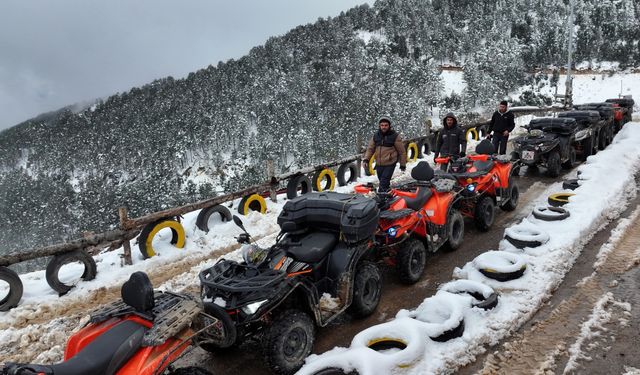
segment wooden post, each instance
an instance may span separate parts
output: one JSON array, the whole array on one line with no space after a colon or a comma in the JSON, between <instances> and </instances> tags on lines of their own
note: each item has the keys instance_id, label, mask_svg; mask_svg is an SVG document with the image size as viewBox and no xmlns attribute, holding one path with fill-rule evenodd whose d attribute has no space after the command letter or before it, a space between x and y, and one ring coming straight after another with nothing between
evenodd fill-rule
<instances>
[{"instance_id":1,"label":"wooden post","mask_svg":"<svg viewBox=\"0 0 640 375\"><path fill-rule=\"evenodd\" d=\"M125 265L132 265L132 259L130 241L131 240L127 239L123 243L123 247L124 251L123 256ZM128 223L128 211L126 207L120 207L118 211L119 215L121 229L125 230Z\"/></svg>"},{"instance_id":2,"label":"wooden post","mask_svg":"<svg viewBox=\"0 0 640 375\"><path fill-rule=\"evenodd\" d=\"M268 158L267 163L267 170L268 178L270 182L270 189L269 187L270 197L271 201L276 202L277 202L277 189L278 185L277 181L275 177L275 165L274 160Z\"/></svg>"}]
</instances>

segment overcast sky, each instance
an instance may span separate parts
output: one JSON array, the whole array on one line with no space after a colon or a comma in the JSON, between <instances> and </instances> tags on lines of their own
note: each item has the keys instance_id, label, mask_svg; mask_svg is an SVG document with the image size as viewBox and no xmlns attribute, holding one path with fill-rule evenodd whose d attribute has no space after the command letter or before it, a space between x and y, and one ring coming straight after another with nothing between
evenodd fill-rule
<instances>
[{"instance_id":1,"label":"overcast sky","mask_svg":"<svg viewBox=\"0 0 640 375\"><path fill-rule=\"evenodd\" d=\"M282 35L295 26L314 22L320 17L334 16L358 4L374 1L354 0L238 0L233 1L211 0L106 0L0 0L0 131L44 112L53 110L72 104L109 96L169 75L180 79L188 73L218 62L244 55L254 46L262 44L271 36Z\"/></svg>"}]
</instances>

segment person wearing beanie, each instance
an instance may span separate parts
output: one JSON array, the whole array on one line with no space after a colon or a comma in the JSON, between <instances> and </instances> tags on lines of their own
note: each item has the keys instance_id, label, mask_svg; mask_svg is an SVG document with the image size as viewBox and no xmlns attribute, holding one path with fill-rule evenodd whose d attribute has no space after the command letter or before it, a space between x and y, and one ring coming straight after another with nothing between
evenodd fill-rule
<instances>
[{"instance_id":1,"label":"person wearing beanie","mask_svg":"<svg viewBox=\"0 0 640 375\"><path fill-rule=\"evenodd\" d=\"M453 113L447 113L443 120L443 128L439 131L434 156L434 160L440 156L449 156L458 157L466 155L466 151L467 143L464 130L458 125L457 119ZM441 168L446 169L446 164L442 164Z\"/></svg>"},{"instance_id":2,"label":"person wearing beanie","mask_svg":"<svg viewBox=\"0 0 640 375\"><path fill-rule=\"evenodd\" d=\"M403 142L399 134L392 128L391 119L383 115L378 121L378 129L374 134L367 148L362 161L365 169L368 169L368 163L372 156L375 156L376 166L376 174L379 180L378 192L387 192L390 188L390 181L394 171L396 163L400 162L400 168L403 173L406 169L407 155Z\"/></svg>"},{"instance_id":3,"label":"person wearing beanie","mask_svg":"<svg viewBox=\"0 0 640 375\"><path fill-rule=\"evenodd\" d=\"M506 154L507 143L510 132L512 132L515 127L515 116L508 108L508 102L503 100L499 103L498 110L493 113L489 126L487 138L491 138L495 150L502 155Z\"/></svg>"}]
</instances>

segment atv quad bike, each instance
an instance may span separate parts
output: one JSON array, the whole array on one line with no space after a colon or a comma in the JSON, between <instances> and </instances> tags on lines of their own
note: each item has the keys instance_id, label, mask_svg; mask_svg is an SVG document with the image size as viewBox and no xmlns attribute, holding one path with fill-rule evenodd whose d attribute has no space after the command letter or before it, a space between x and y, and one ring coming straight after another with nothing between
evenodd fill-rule
<instances>
[{"instance_id":1,"label":"atv quad bike","mask_svg":"<svg viewBox=\"0 0 640 375\"><path fill-rule=\"evenodd\" d=\"M1 375L72 375L95 374L138 375L166 374L197 375L210 374L206 370L196 367L182 368L174 371L168 367L188 349L197 333L190 328L193 319L202 312L201 304L190 296L166 292L154 291L147 275L141 272L134 272L121 288L122 300L94 312L91 316L88 325L70 337L64 355L64 362L52 365L6 363L0 370ZM213 329L218 322L212 319L212 325L204 329Z\"/></svg>"},{"instance_id":2,"label":"atv quad bike","mask_svg":"<svg viewBox=\"0 0 640 375\"><path fill-rule=\"evenodd\" d=\"M538 118L530 121L529 125L527 126L528 134L514 139L514 150L512 154L512 159L516 160L520 160L523 165L532 166L545 166L547 169L547 174L552 177L558 177L562 168L570 169L574 166L577 157L576 144L576 134L579 126L574 118Z\"/></svg>"},{"instance_id":3,"label":"atv quad bike","mask_svg":"<svg viewBox=\"0 0 640 375\"><path fill-rule=\"evenodd\" d=\"M519 167L518 161L512 162L509 156L501 155L494 155L494 148L490 141L485 139L476 146L476 155L471 155L455 159L449 156L436 159L436 163L448 165L445 172L437 171L435 176L452 179L458 183L455 190L459 192L459 198L454 206L465 216L473 219L477 228L486 232L493 224L495 216L495 207L499 206L503 211L512 211L516 209L519 198L519 189L512 176Z\"/></svg>"},{"instance_id":4,"label":"atv quad bike","mask_svg":"<svg viewBox=\"0 0 640 375\"><path fill-rule=\"evenodd\" d=\"M377 198L381 209L376 240L377 245L376 257L397 268L401 281L410 285L421 279L425 266L427 252L435 252L443 246L450 250L455 250L461 245L464 234L464 221L462 215L454 208L458 194L454 191L455 181L447 179L434 179L434 171L427 162L422 161L410 171L414 181L392 188L389 193L378 193ZM358 185L356 191L363 194L373 193L374 186Z\"/></svg>"},{"instance_id":5,"label":"atv quad bike","mask_svg":"<svg viewBox=\"0 0 640 375\"><path fill-rule=\"evenodd\" d=\"M616 127L618 131L626 123L632 121L633 108L635 103L631 95L627 95L621 98L614 98L605 100L606 103L613 103L615 113L614 118L617 122Z\"/></svg>"},{"instance_id":6,"label":"atv quad bike","mask_svg":"<svg viewBox=\"0 0 640 375\"><path fill-rule=\"evenodd\" d=\"M573 118L577 124L574 147L578 155L580 155L585 161L587 157L596 153L598 149L600 136L605 137L606 123L597 111L589 111L585 110L581 111L576 110L572 111L562 112L558 113L558 118Z\"/></svg>"},{"instance_id":7,"label":"atv quad bike","mask_svg":"<svg viewBox=\"0 0 640 375\"><path fill-rule=\"evenodd\" d=\"M619 129L621 127L620 123L616 119L616 109L614 103L602 102L597 103L591 103L574 105L575 110L591 110L598 111L600 115L602 123L600 127L601 129L598 135L596 144L601 151L603 149L610 144L613 139L614 135Z\"/></svg>"},{"instance_id":8,"label":"atv quad bike","mask_svg":"<svg viewBox=\"0 0 640 375\"><path fill-rule=\"evenodd\" d=\"M245 231L237 239L241 243L244 262L223 259L200 273L201 291L205 311L223 322L223 330L201 337L200 346L206 350L215 351L233 346L251 338L260 338L266 362L273 372L280 374L292 374L300 368L312 349L315 337L315 326L326 326L347 310L357 317L368 316L377 307L381 294L381 273L375 264L367 260L372 250L374 234L378 219L378 209L375 201L361 196L327 192L306 194L287 202L278 218L281 229L275 244L265 250L252 242L238 217L233 220ZM200 325L205 326L211 324L205 319Z\"/></svg>"}]
</instances>

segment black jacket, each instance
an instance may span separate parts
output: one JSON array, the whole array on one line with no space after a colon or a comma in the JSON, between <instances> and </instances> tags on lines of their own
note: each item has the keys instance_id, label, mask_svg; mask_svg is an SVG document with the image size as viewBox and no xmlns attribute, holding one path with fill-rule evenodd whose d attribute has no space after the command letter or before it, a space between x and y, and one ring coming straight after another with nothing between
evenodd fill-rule
<instances>
[{"instance_id":1,"label":"black jacket","mask_svg":"<svg viewBox=\"0 0 640 375\"><path fill-rule=\"evenodd\" d=\"M500 113L499 111L495 111L491 119L488 130L488 134L493 131L497 133L501 133L506 130L512 132L515 127L515 115L510 111L508 110L504 113Z\"/></svg>"},{"instance_id":2,"label":"black jacket","mask_svg":"<svg viewBox=\"0 0 640 375\"><path fill-rule=\"evenodd\" d=\"M455 117L451 115L447 115L443 120L443 127L439 132L436 144L435 157L439 155L446 156L452 155L456 156L460 156L461 152L466 152L467 143L464 130L459 126ZM454 120L454 124L450 129L446 125L446 121L447 117L452 117Z\"/></svg>"}]
</instances>

